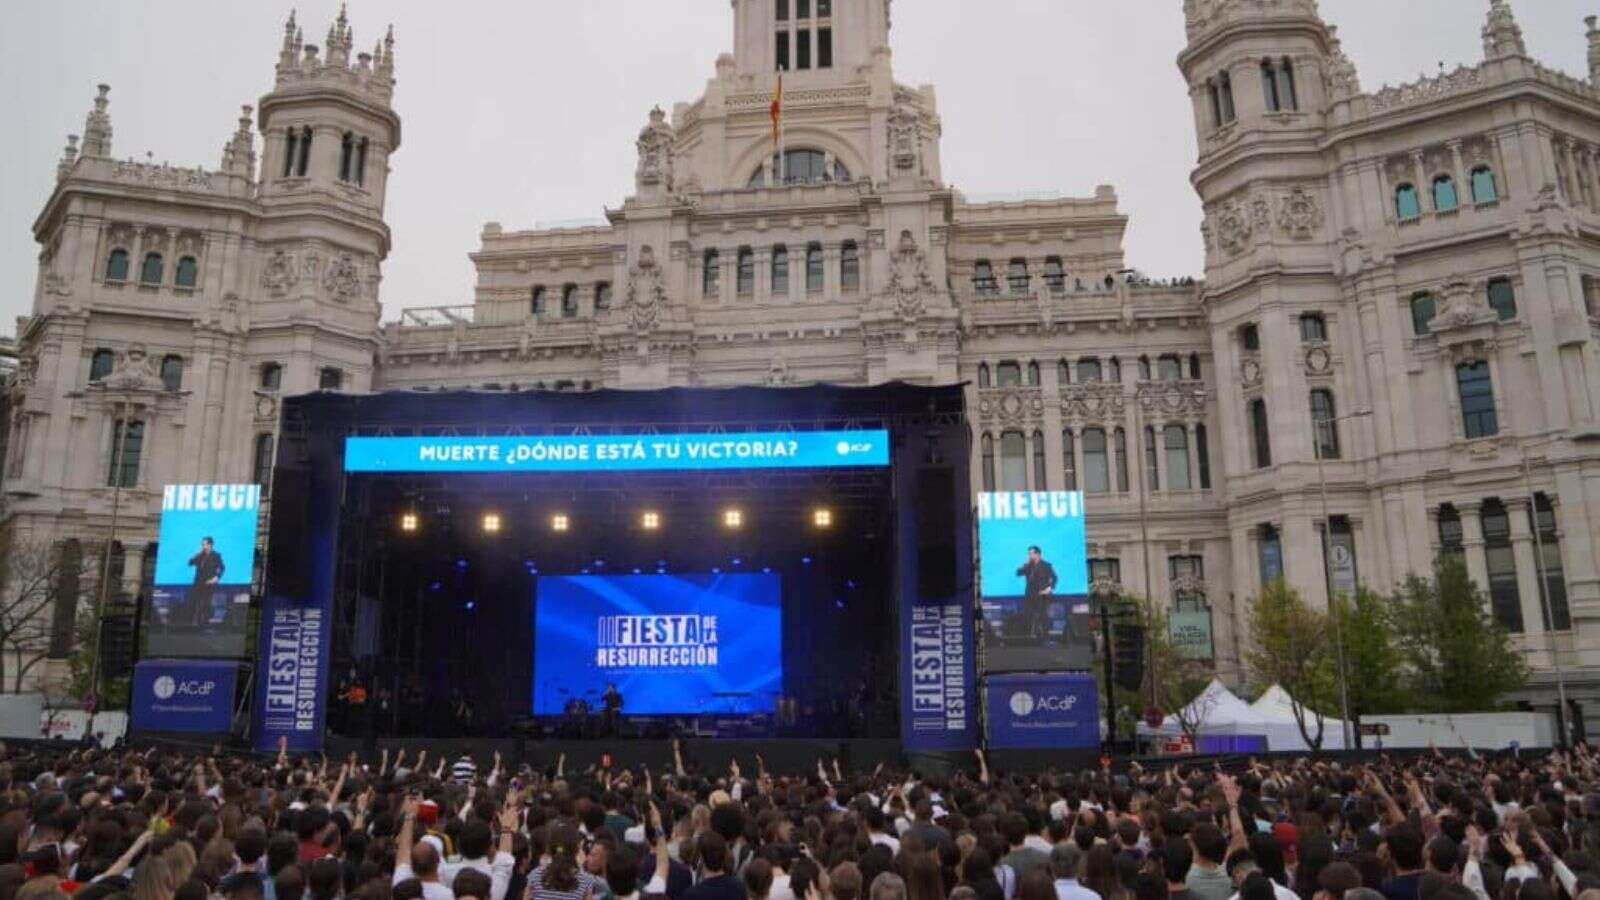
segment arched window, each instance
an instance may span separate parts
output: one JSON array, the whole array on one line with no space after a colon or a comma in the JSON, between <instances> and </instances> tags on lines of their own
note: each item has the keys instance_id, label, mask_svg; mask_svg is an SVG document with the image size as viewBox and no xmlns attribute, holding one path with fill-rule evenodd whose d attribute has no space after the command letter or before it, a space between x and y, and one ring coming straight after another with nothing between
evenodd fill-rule
<instances>
[{"instance_id":1,"label":"arched window","mask_svg":"<svg viewBox=\"0 0 1600 900\"><path fill-rule=\"evenodd\" d=\"M1269 468L1272 464L1270 438L1267 409L1264 399L1258 398L1251 401L1250 406L1251 433L1254 453L1254 464L1257 469Z\"/></svg>"},{"instance_id":2,"label":"arched window","mask_svg":"<svg viewBox=\"0 0 1600 900\"><path fill-rule=\"evenodd\" d=\"M1242 349L1246 351L1255 352L1260 351L1259 328L1253 323L1248 323L1239 327L1238 332Z\"/></svg>"},{"instance_id":3,"label":"arched window","mask_svg":"<svg viewBox=\"0 0 1600 900\"><path fill-rule=\"evenodd\" d=\"M140 421L119 419L114 422L107 480L107 486L129 488L136 487L142 452L144 423Z\"/></svg>"},{"instance_id":4,"label":"arched window","mask_svg":"<svg viewBox=\"0 0 1600 900\"><path fill-rule=\"evenodd\" d=\"M312 129L308 126L304 126L301 131L299 146L299 155L296 172L300 177L308 174L313 135Z\"/></svg>"},{"instance_id":5,"label":"arched window","mask_svg":"<svg viewBox=\"0 0 1600 900\"><path fill-rule=\"evenodd\" d=\"M1511 279L1504 277L1498 277L1489 279L1487 287L1487 297L1489 306L1493 309L1500 321L1510 321L1515 319L1517 314L1515 292Z\"/></svg>"},{"instance_id":6,"label":"arched window","mask_svg":"<svg viewBox=\"0 0 1600 900\"><path fill-rule=\"evenodd\" d=\"M269 489L274 461L274 436L270 433L257 434L254 446L253 469L255 483L261 486L264 491Z\"/></svg>"},{"instance_id":7,"label":"arched window","mask_svg":"<svg viewBox=\"0 0 1600 900\"><path fill-rule=\"evenodd\" d=\"M147 285L158 285L162 282L164 274L164 260L161 253L152 251L145 255L141 268L140 283Z\"/></svg>"},{"instance_id":8,"label":"arched window","mask_svg":"<svg viewBox=\"0 0 1600 900\"><path fill-rule=\"evenodd\" d=\"M1278 62L1277 74L1279 85L1278 91L1283 109L1294 111L1299 110L1293 63L1289 57L1284 57Z\"/></svg>"},{"instance_id":9,"label":"arched window","mask_svg":"<svg viewBox=\"0 0 1600 900\"><path fill-rule=\"evenodd\" d=\"M547 290L545 286L539 285L532 287L530 305L530 314L536 317L543 316L545 312L547 296Z\"/></svg>"},{"instance_id":10,"label":"arched window","mask_svg":"<svg viewBox=\"0 0 1600 900\"><path fill-rule=\"evenodd\" d=\"M1163 355L1157 359L1157 370L1160 381L1178 381L1182 379L1182 364L1180 358L1175 355Z\"/></svg>"},{"instance_id":11,"label":"arched window","mask_svg":"<svg viewBox=\"0 0 1600 900\"><path fill-rule=\"evenodd\" d=\"M1084 357L1077 361L1077 382L1082 383L1102 382L1103 378L1100 359Z\"/></svg>"},{"instance_id":12,"label":"arched window","mask_svg":"<svg viewBox=\"0 0 1600 900\"><path fill-rule=\"evenodd\" d=\"M1226 70L1218 74L1217 84L1220 103L1220 113L1219 122L1224 125L1235 121L1235 110L1231 79L1230 75Z\"/></svg>"},{"instance_id":13,"label":"arched window","mask_svg":"<svg viewBox=\"0 0 1600 900\"><path fill-rule=\"evenodd\" d=\"M1025 294L1029 287L1029 279L1027 261L1022 258L1014 258L1009 261L1007 275L1009 291L1013 294Z\"/></svg>"},{"instance_id":14,"label":"arched window","mask_svg":"<svg viewBox=\"0 0 1600 900\"><path fill-rule=\"evenodd\" d=\"M1064 490L1073 491L1078 489L1074 443L1074 437L1071 429L1062 429Z\"/></svg>"},{"instance_id":15,"label":"arched window","mask_svg":"<svg viewBox=\"0 0 1600 900\"><path fill-rule=\"evenodd\" d=\"M999 388L1020 386L1022 381L1021 367L1016 361L1005 361L998 364L996 368L996 383Z\"/></svg>"},{"instance_id":16,"label":"arched window","mask_svg":"<svg viewBox=\"0 0 1600 900\"><path fill-rule=\"evenodd\" d=\"M1026 374L1027 378L1026 382L1028 386L1039 386L1041 382L1041 376L1039 364L1035 361L1030 361L1027 366Z\"/></svg>"},{"instance_id":17,"label":"arched window","mask_svg":"<svg viewBox=\"0 0 1600 900\"><path fill-rule=\"evenodd\" d=\"M594 303L596 312L603 312L609 310L611 306L612 287L609 282L597 282L595 286Z\"/></svg>"},{"instance_id":18,"label":"arched window","mask_svg":"<svg viewBox=\"0 0 1600 900\"><path fill-rule=\"evenodd\" d=\"M785 152L781 174L777 180L781 184L816 184L828 181L848 182L851 178L848 169L841 163L834 159L831 171L828 166L828 156L824 151L813 149L792 149ZM766 172L764 163L752 175L746 185L750 188L766 186Z\"/></svg>"},{"instance_id":19,"label":"arched window","mask_svg":"<svg viewBox=\"0 0 1600 900\"><path fill-rule=\"evenodd\" d=\"M1053 294L1059 295L1065 292L1066 274L1061 257L1057 256L1050 256L1045 259L1043 277L1046 288Z\"/></svg>"},{"instance_id":20,"label":"arched window","mask_svg":"<svg viewBox=\"0 0 1600 900\"><path fill-rule=\"evenodd\" d=\"M1318 388L1310 391L1310 412L1313 425L1313 446L1318 459L1337 459L1341 457L1334 396L1330 390Z\"/></svg>"},{"instance_id":21,"label":"arched window","mask_svg":"<svg viewBox=\"0 0 1600 900\"><path fill-rule=\"evenodd\" d=\"M1202 423L1196 423L1195 431L1196 455L1200 488L1207 491L1211 488L1207 433L1206 426Z\"/></svg>"},{"instance_id":22,"label":"arched window","mask_svg":"<svg viewBox=\"0 0 1600 900\"><path fill-rule=\"evenodd\" d=\"M720 255L716 249L708 249L704 252L703 261L702 293L705 298L715 298L719 296L720 288Z\"/></svg>"},{"instance_id":23,"label":"arched window","mask_svg":"<svg viewBox=\"0 0 1600 900\"><path fill-rule=\"evenodd\" d=\"M841 247L840 270L840 283L842 291L853 292L860 290L860 259L858 245L853 241L845 241Z\"/></svg>"},{"instance_id":24,"label":"arched window","mask_svg":"<svg viewBox=\"0 0 1600 900\"><path fill-rule=\"evenodd\" d=\"M1434 209L1438 212L1444 212L1456 209L1460 205L1455 183L1452 177L1448 175L1440 175L1435 178L1432 184Z\"/></svg>"},{"instance_id":25,"label":"arched window","mask_svg":"<svg viewBox=\"0 0 1600 900\"><path fill-rule=\"evenodd\" d=\"M981 440L981 459L983 490L991 492L996 489L996 480L993 438L989 433L983 433Z\"/></svg>"},{"instance_id":26,"label":"arched window","mask_svg":"<svg viewBox=\"0 0 1600 900\"><path fill-rule=\"evenodd\" d=\"M258 385L263 391L280 391L283 371L281 364L274 362L268 362L261 365Z\"/></svg>"},{"instance_id":27,"label":"arched window","mask_svg":"<svg viewBox=\"0 0 1600 900\"><path fill-rule=\"evenodd\" d=\"M1037 430L1033 433L1032 444L1033 472L1033 484L1032 489L1036 491L1046 491L1047 478L1044 445L1044 434Z\"/></svg>"},{"instance_id":28,"label":"arched window","mask_svg":"<svg viewBox=\"0 0 1600 900\"><path fill-rule=\"evenodd\" d=\"M1225 123L1222 117L1219 86L1216 78L1206 80L1206 90L1208 95L1213 126L1219 128Z\"/></svg>"},{"instance_id":29,"label":"arched window","mask_svg":"<svg viewBox=\"0 0 1600 900\"><path fill-rule=\"evenodd\" d=\"M753 293L755 276L755 263L753 250L748 247L740 247L737 253L736 280L736 294L747 297Z\"/></svg>"},{"instance_id":30,"label":"arched window","mask_svg":"<svg viewBox=\"0 0 1600 900\"><path fill-rule=\"evenodd\" d=\"M196 257L186 255L180 258L177 264L175 275L175 286L179 288L192 288L196 287L198 270Z\"/></svg>"},{"instance_id":31,"label":"arched window","mask_svg":"<svg viewBox=\"0 0 1600 900\"><path fill-rule=\"evenodd\" d=\"M561 318L576 318L579 312L578 285L569 283L563 286L561 301Z\"/></svg>"},{"instance_id":32,"label":"arched window","mask_svg":"<svg viewBox=\"0 0 1600 900\"><path fill-rule=\"evenodd\" d=\"M126 281L129 273L129 254L125 249L117 248L109 252L105 272L105 278L109 281Z\"/></svg>"},{"instance_id":33,"label":"arched window","mask_svg":"<svg viewBox=\"0 0 1600 900\"><path fill-rule=\"evenodd\" d=\"M294 174L295 168L298 158L298 147L299 129L290 128L286 130L285 144L286 149L283 158L282 177L289 177Z\"/></svg>"},{"instance_id":34,"label":"arched window","mask_svg":"<svg viewBox=\"0 0 1600 900\"><path fill-rule=\"evenodd\" d=\"M110 375L114 368L115 355L110 349L100 348L95 350L91 357L91 362L88 379L91 382L101 381Z\"/></svg>"},{"instance_id":35,"label":"arched window","mask_svg":"<svg viewBox=\"0 0 1600 900\"><path fill-rule=\"evenodd\" d=\"M1139 379L1142 383L1152 380L1152 367L1148 356L1142 355L1138 358Z\"/></svg>"},{"instance_id":36,"label":"arched window","mask_svg":"<svg viewBox=\"0 0 1600 900\"><path fill-rule=\"evenodd\" d=\"M1432 294L1427 292L1418 292L1411 297L1410 308L1414 335L1419 336L1425 336L1431 333L1429 324L1436 314L1436 302Z\"/></svg>"},{"instance_id":37,"label":"arched window","mask_svg":"<svg viewBox=\"0 0 1600 900\"><path fill-rule=\"evenodd\" d=\"M1497 415L1495 409L1492 381L1488 363L1483 361L1457 365L1456 374L1465 438L1472 439L1493 436L1498 433Z\"/></svg>"},{"instance_id":38,"label":"arched window","mask_svg":"<svg viewBox=\"0 0 1600 900\"><path fill-rule=\"evenodd\" d=\"M820 244L812 243L807 246L805 256L806 278L806 292L811 293L819 293L823 290L824 282L824 263L823 250Z\"/></svg>"},{"instance_id":39,"label":"arched window","mask_svg":"<svg viewBox=\"0 0 1600 900\"><path fill-rule=\"evenodd\" d=\"M356 144L354 134L346 131L342 136L339 170L339 180L348 182L353 180L352 173Z\"/></svg>"},{"instance_id":40,"label":"arched window","mask_svg":"<svg viewBox=\"0 0 1600 900\"><path fill-rule=\"evenodd\" d=\"M992 265L988 259L979 259L974 264L973 286L976 293L985 296L997 293L997 285Z\"/></svg>"},{"instance_id":41,"label":"arched window","mask_svg":"<svg viewBox=\"0 0 1600 900\"><path fill-rule=\"evenodd\" d=\"M1108 363L1108 375L1107 380L1111 382L1121 384L1123 379L1121 363L1118 357L1114 356L1109 358Z\"/></svg>"},{"instance_id":42,"label":"arched window","mask_svg":"<svg viewBox=\"0 0 1600 900\"><path fill-rule=\"evenodd\" d=\"M1188 450L1188 433L1186 427L1180 424L1166 425L1164 432L1164 447L1168 489L1178 491L1192 489Z\"/></svg>"},{"instance_id":43,"label":"arched window","mask_svg":"<svg viewBox=\"0 0 1600 900\"><path fill-rule=\"evenodd\" d=\"M1059 385L1067 385L1071 383L1071 365L1065 360L1059 360L1057 366L1057 377Z\"/></svg>"},{"instance_id":44,"label":"arched window","mask_svg":"<svg viewBox=\"0 0 1600 900\"><path fill-rule=\"evenodd\" d=\"M1261 61L1260 72L1265 99L1265 104L1267 112L1279 112L1282 108L1274 62L1270 59Z\"/></svg>"},{"instance_id":45,"label":"arched window","mask_svg":"<svg viewBox=\"0 0 1600 900\"><path fill-rule=\"evenodd\" d=\"M1106 433L1102 428L1087 428L1082 433L1084 491L1091 494L1102 494L1110 491L1109 470L1109 462Z\"/></svg>"},{"instance_id":46,"label":"arched window","mask_svg":"<svg viewBox=\"0 0 1600 900\"><path fill-rule=\"evenodd\" d=\"M359 186L364 186L364 175L367 165L369 142L368 138L362 136L357 143L356 154L353 173L355 183Z\"/></svg>"},{"instance_id":47,"label":"arched window","mask_svg":"<svg viewBox=\"0 0 1600 900\"><path fill-rule=\"evenodd\" d=\"M1522 633L1526 627L1521 610L1520 593L1508 511L1503 502L1498 499L1488 499L1482 505L1480 515L1488 582L1487 589L1492 611L1497 621L1511 633Z\"/></svg>"},{"instance_id":48,"label":"arched window","mask_svg":"<svg viewBox=\"0 0 1600 900\"><path fill-rule=\"evenodd\" d=\"M771 274L771 293L775 297L788 295L789 290L789 252L785 245L780 244L773 247L772 251Z\"/></svg>"},{"instance_id":49,"label":"arched window","mask_svg":"<svg viewBox=\"0 0 1600 900\"><path fill-rule=\"evenodd\" d=\"M986 363L980 363L978 370L978 388L988 388L992 386L990 366Z\"/></svg>"},{"instance_id":50,"label":"arched window","mask_svg":"<svg viewBox=\"0 0 1600 900\"><path fill-rule=\"evenodd\" d=\"M1397 187L1395 191L1395 208L1397 217L1403 221L1415 219L1421 216L1421 211L1419 199L1416 187L1408 182Z\"/></svg>"},{"instance_id":51,"label":"arched window","mask_svg":"<svg viewBox=\"0 0 1600 900\"><path fill-rule=\"evenodd\" d=\"M162 360L160 368L160 376L164 389L170 392L175 392L181 390L184 365L182 357L177 355L167 355Z\"/></svg>"},{"instance_id":52,"label":"arched window","mask_svg":"<svg viewBox=\"0 0 1600 900\"><path fill-rule=\"evenodd\" d=\"M1480 204L1494 202L1498 200L1497 184L1493 170L1487 166L1480 166L1472 170L1470 177L1473 203Z\"/></svg>"},{"instance_id":53,"label":"arched window","mask_svg":"<svg viewBox=\"0 0 1600 900\"><path fill-rule=\"evenodd\" d=\"M337 391L343 388L343 371L336 367L323 367L319 373L319 389Z\"/></svg>"},{"instance_id":54,"label":"arched window","mask_svg":"<svg viewBox=\"0 0 1600 900\"><path fill-rule=\"evenodd\" d=\"M1197 353L1191 353L1189 360L1189 377L1193 380L1201 380L1202 376L1200 357Z\"/></svg>"},{"instance_id":55,"label":"arched window","mask_svg":"<svg viewBox=\"0 0 1600 900\"><path fill-rule=\"evenodd\" d=\"M1323 343L1327 341L1326 319L1319 313L1307 313L1301 315L1299 319L1301 339L1305 343Z\"/></svg>"}]
</instances>

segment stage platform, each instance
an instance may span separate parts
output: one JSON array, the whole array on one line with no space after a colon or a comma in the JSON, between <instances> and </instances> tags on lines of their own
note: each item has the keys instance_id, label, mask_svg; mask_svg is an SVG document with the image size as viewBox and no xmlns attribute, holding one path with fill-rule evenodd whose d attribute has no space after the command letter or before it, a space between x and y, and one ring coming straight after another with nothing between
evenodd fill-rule
<instances>
[{"instance_id":1,"label":"stage platform","mask_svg":"<svg viewBox=\"0 0 1600 900\"><path fill-rule=\"evenodd\" d=\"M379 738L371 740L330 736L327 743L329 758L340 758L355 750L367 758L388 748L392 756L403 747L413 761L419 751L426 750L431 761L443 754L452 759L468 748L483 766L498 751L509 765L522 760L539 769L553 768L558 758L565 753L567 772L583 771L609 752L615 767L649 766L652 771L673 771L672 741L655 739L586 740L495 738ZM899 769L908 763L899 739L826 739L784 738L780 739L690 739L683 742L685 762L692 769L705 774L726 772L730 761L737 758L744 772L755 772L755 755L760 754L770 769L784 773L812 772L818 759L839 759L843 768L853 771L868 771L880 764ZM933 759L933 755L918 755L918 760Z\"/></svg>"}]
</instances>

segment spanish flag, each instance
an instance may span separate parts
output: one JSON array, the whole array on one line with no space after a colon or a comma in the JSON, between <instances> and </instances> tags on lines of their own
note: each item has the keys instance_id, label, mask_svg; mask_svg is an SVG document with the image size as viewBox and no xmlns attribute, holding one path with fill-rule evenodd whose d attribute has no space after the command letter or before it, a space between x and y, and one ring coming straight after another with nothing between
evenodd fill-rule
<instances>
[{"instance_id":1,"label":"spanish flag","mask_svg":"<svg viewBox=\"0 0 1600 900\"><path fill-rule=\"evenodd\" d=\"M782 74L780 70L770 106L770 114L774 144L776 146L779 140L779 134L782 110L782 97L783 93Z\"/></svg>"}]
</instances>

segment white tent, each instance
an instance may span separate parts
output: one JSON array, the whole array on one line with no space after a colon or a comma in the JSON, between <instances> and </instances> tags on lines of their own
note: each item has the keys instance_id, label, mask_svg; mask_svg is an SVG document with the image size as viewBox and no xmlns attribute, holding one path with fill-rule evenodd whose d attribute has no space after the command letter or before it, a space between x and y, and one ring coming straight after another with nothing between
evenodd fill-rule
<instances>
[{"instance_id":1,"label":"white tent","mask_svg":"<svg viewBox=\"0 0 1600 900\"><path fill-rule=\"evenodd\" d=\"M1199 723L1198 735L1267 735L1268 723L1260 714L1217 679L1213 679L1207 686L1183 711L1183 720ZM1159 729L1151 730L1141 724L1140 733L1175 736L1183 733L1179 714L1175 713L1166 717Z\"/></svg>"},{"instance_id":2,"label":"white tent","mask_svg":"<svg viewBox=\"0 0 1600 900\"><path fill-rule=\"evenodd\" d=\"M1270 749L1274 751L1308 751L1309 747L1302 735L1294 715L1292 697L1279 685L1273 684L1249 707L1264 723ZM1337 717L1326 716L1323 721L1322 749L1342 749L1344 745L1342 722ZM1307 730L1315 731L1315 721L1308 710Z\"/></svg>"}]
</instances>

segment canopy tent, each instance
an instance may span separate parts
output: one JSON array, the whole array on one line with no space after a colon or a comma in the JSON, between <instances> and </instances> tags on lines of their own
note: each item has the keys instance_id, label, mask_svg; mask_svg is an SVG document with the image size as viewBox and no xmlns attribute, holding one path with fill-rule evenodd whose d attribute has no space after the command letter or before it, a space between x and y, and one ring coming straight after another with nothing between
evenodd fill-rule
<instances>
[{"instance_id":1,"label":"canopy tent","mask_svg":"<svg viewBox=\"0 0 1600 900\"><path fill-rule=\"evenodd\" d=\"M1262 717L1218 679L1214 678L1198 696L1179 713L1168 715L1159 728L1153 730L1142 724L1139 732L1146 735L1175 736L1184 733L1180 721L1198 723L1197 735L1265 735L1267 723Z\"/></svg>"},{"instance_id":2,"label":"canopy tent","mask_svg":"<svg viewBox=\"0 0 1600 900\"><path fill-rule=\"evenodd\" d=\"M1302 735L1293 711L1293 700L1290 694L1278 684L1273 684L1249 707L1265 724L1270 749L1274 751L1306 751L1310 749ZM1336 717L1324 716L1321 749L1342 749L1344 745L1342 721ZM1316 724L1313 713L1307 710L1307 730L1315 733Z\"/></svg>"}]
</instances>

